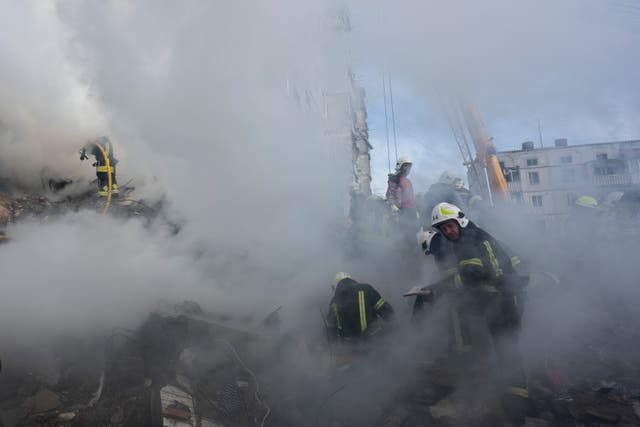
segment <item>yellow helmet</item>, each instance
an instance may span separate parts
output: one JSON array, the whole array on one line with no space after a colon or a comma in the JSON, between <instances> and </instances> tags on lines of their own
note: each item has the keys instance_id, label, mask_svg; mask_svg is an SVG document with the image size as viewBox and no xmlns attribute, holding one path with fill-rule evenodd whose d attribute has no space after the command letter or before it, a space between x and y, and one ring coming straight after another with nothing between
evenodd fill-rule
<instances>
[{"instance_id":1,"label":"yellow helmet","mask_svg":"<svg viewBox=\"0 0 640 427\"><path fill-rule=\"evenodd\" d=\"M598 203L596 199L590 196L581 196L576 199L576 200L575 204L582 207L589 208L594 208L598 206Z\"/></svg>"}]
</instances>

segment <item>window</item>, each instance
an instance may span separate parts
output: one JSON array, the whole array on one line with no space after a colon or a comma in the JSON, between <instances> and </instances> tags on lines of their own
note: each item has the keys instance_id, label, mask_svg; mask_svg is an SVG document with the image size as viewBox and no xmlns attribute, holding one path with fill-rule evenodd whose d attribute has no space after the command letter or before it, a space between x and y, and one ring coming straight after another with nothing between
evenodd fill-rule
<instances>
[{"instance_id":1,"label":"window","mask_svg":"<svg viewBox=\"0 0 640 427\"><path fill-rule=\"evenodd\" d=\"M614 169L611 167L594 167L594 175L600 175L598 176L607 175L614 175Z\"/></svg>"},{"instance_id":2,"label":"window","mask_svg":"<svg viewBox=\"0 0 640 427\"><path fill-rule=\"evenodd\" d=\"M529 179L529 183L532 185L536 185L540 183L539 173L537 172L529 172L528 175Z\"/></svg>"},{"instance_id":3,"label":"window","mask_svg":"<svg viewBox=\"0 0 640 427\"><path fill-rule=\"evenodd\" d=\"M499 163L501 170L505 170L505 165L504 161L499 161Z\"/></svg>"},{"instance_id":4,"label":"window","mask_svg":"<svg viewBox=\"0 0 640 427\"><path fill-rule=\"evenodd\" d=\"M564 164L572 163L572 156L568 155L570 156L562 156L560 157L560 161L563 165Z\"/></svg>"},{"instance_id":5,"label":"window","mask_svg":"<svg viewBox=\"0 0 640 427\"><path fill-rule=\"evenodd\" d=\"M538 164L538 159L536 158L530 158L526 160L526 165L529 166L537 166Z\"/></svg>"},{"instance_id":6,"label":"window","mask_svg":"<svg viewBox=\"0 0 640 427\"><path fill-rule=\"evenodd\" d=\"M562 170L562 182L567 183L571 183L575 182L575 177L576 175L575 170L571 169L567 169L569 170Z\"/></svg>"},{"instance_id":7,"label":"window","mask_svg":"<svg viewBox=\"0 0 640 427\"><path fill-rule=\"evenodd\" d=\"M598 153L600 154L596 154L596 160L600 160L600 161L604 160L608 160L608 154L606 153Z\"/></svg>"},{"instance_id":8,"label":"window","mask_svg":"<svg viewBox=\"0 0 640 427\"><path fill-rule=\"evenodd\" d=\"M532 196L532 203L534 207L542 207L543 205L542 196L537 195L533 195L535 196Z\"/></svg>"},{"instance_id":9,"label":"window","mask_svg":"<svg viewBox=\"0 0 640 427\"><path fill-rule=\"evenodd\" d=\"M504 174L506 182L519 182L520 180L520 175L519 170L507 170L503 171L507 173Z\"/></svg>"}]
</instances>

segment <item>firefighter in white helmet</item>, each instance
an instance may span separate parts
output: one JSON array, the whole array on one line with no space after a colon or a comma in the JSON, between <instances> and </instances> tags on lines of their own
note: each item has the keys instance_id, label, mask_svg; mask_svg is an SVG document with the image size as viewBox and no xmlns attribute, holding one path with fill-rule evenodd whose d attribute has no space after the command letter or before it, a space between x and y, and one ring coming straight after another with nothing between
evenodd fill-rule
<instances>
[{"instance_id":1,"label":"firefighter in white helmet","mask_svg":"<svg viewBox=\"0 0 640 427\"><path fill-rule=\"evenodd\" d=\"M504 247L488 233L478 227L468 219L458 206L448 203L439 203L432 211L431 224L451 243L458 270L450 279L446 279L430 287L435 296L444 292L450 292L461 297L460 301L467 301L460 308L461 312L467 311L483 316L491 333L500 370L503 407L513 423L521 423L531 409L521 355L518 348L517 337L520 326L523 287L527 284L528 278L520 276L514 268L516 260L511 258Z\"/></svg>"},{"instance_id":2,"label":"firefighter in white helmet","mask_svg":"<svg viewBox=\"0 0 640 427\"><path fill-rule=\"evenodd\" d=\"M371 285L357 282L348 273L340 272L335 275L333 288L334 292L326 317L327 334L330 340L339 338L345 341L355 342L376 335L381 329L379 318L389 322L392 318L394 311L391 305L383 299L378 291Z\"/></svg>"},{"instance_id":3,"label":"firefighter in white helmet","mask_svg":"<svg viewBox=\"0 0 640 427\"><path fill-rule=\"evenodd\" d=\"M396 163L395 173L388 175L388 187L386 193L387 202L392 212L397 213L409 211L415 211L416 206L412 183L408 178L410 172L412 167L412 161L407 157L399 157Z\"/></svg>"},{"instance_id":4,"label":"firefighter in white helmet","mask_svg":"<svg viewBox=\"0 0 640 427\"><path fill-rule=\"evenodd\" d=\"M451 171L443 171L437 183L432 184L419 202L420 208L420 216L425 219L424 226L428 227L431 225L428 220L435 205L442 202L448 202L466 208L465 201L461 198L460 191L456 186L456 179L460 183L464 184L462 180Z\"/></svg>"}]
</instances>

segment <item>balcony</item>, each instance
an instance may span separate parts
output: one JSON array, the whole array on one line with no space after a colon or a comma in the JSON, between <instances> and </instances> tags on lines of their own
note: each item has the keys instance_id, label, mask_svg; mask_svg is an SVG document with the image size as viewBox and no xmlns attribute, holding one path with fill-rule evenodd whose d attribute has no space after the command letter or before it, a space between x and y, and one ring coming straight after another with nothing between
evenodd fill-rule
<instances>
[{"instance_id":1,"label":"balcony","mask_svg":"<svg viewBox=\"0 0 640 427\"><path fill-rule=\"evenodd\" d=\"M632 184L632 174L628 173L623 174L601 175L596 175L592 176L592 182L594 185L609 186L624 185L628 185Z\"/></svg>"},{"instance_id":2,"label":"balcony","mask_svg":"<svg viewBox=\"0 0 640 427\"><path fill-rule=\"evenodd\" d=\"M522 188L521 181L517 180L519 181L509 181L507 182L509 191L512 192L521 192L522 190Z\"/></svg>"}]
</instances>

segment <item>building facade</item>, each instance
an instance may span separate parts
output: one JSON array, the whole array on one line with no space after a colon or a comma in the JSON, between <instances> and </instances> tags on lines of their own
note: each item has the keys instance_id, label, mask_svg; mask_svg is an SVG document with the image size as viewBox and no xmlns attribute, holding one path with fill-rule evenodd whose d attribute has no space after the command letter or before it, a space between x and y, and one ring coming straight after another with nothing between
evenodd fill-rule
<instances>
[{"instance_id":1,"label":"building facade","mask_svg":"<svg viewBox=\"0 0 640 427\"><path fill-rule=\"evenodd\" d=\"M600 202L604 201L608 194L618 191L623 192L640 187L640 140L635 140L590 144L569 145L567 139L557 139L553 147L543 148L534 148L533 142L524 142L521 150L498 152L497 156L508 184L511 200L527 207L529 212L548 230L562 227L578 197L586 195L596 198Z\"/></svg>"}]
</instances>

